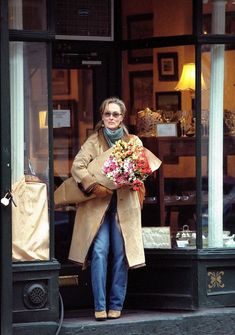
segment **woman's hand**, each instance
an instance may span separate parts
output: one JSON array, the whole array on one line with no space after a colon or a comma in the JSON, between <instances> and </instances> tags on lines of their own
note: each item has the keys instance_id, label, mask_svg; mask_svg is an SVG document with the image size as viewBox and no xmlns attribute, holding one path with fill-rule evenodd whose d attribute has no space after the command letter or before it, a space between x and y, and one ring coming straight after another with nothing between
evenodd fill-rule
<instances>
[{"instance_id":1,"label":"woman's hand","mask_svg":"<svg viewBox=\"0 0 235 335\"><path fill-rule=\"evenodd\" d=\"M108 196L108 195L112 195L113 192L109 189L99 184L97 184L93 187L92 192L92 193L96 195L96 197L100 198L104 198Z\"/></svg>"}]
</instances>

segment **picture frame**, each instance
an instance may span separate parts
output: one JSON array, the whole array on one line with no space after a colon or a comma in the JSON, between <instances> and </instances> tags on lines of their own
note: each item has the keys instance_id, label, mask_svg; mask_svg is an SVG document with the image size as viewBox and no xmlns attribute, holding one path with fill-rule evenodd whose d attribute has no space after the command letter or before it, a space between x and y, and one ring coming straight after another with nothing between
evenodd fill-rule
<instances>
[{"instance_id":1,"label":"picture frame","mask_svg":"<svg viewBox=\"0 0 235 335\"><path fill-rule=\"evenodd\" d=\"M155 92L155 98L156 106L156 110L169 110L176 111L181 110L181 92L179 91L164 91L160 92Z\"/></svg>"},{"instance_id":2,"label":"picture frame","mask_svg":"<svg viewBox=\"0 0 235 335\"><path fill-rule=\"evenodd\" d=\"M152 69L147 71L135 71L129 72L129 76L130 98L130 114L133 115L137 115L137 112L146 108L147 107L152 108L153 106L153 73Z\"/></svg>"},{"instance_id":3,"label":"picture frame","mask_svg":"<svg viewBox=\"0 0 235 335\"><path fill-rule=\"evenodd\" d=\"M178 53L176 52L170 52L168 53L158 53L157 55L158 73L159 81L177 81L178 79Z\"/></svg>"},{"instance_id":4,"label":"picture frame","mask_svg":"<svg viewBox=\"0 0 235 335\"><path fill-rule=\"evenodd\" d=\"M177 127L177 123L175 122L172 122L168 123L157 123L156 126L156 136L159 137L177 137L178 135Z\"/></svg>"},{"instance_id":5,"label":"picture frame","mask_svg":"<svg viewBox=\"0 0 235 335\"><path fill-rule=\"evenodd\" d=\"M70 94L70 71L67 69L52 69L52 91L53 95L66 95Z\"/></svg>"},{"instance_id":6,"label":"picture frame","mask_svg":"<svg viewBox=\"0 0 235 335\"><path fill-rule=\"evenodd\" d=\"M153 13L146 13L144 14L131 15L127 16L127 36L128 40L136 40L149 38L153 37ZM141 49L134 49L128 50L128 63L132 64L143 63L153 63L153 48L143 48Z\"/></svg>"}]
</instances>

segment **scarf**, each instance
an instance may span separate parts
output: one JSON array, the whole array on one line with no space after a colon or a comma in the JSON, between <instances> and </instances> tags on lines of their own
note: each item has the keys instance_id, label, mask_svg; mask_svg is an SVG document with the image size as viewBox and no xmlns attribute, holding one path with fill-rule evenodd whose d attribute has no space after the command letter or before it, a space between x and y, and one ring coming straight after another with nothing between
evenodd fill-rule
<instances>
[{"instance_id":1,"label":"scarf","mask_svg":"<svg viewBox=\"0 0 235 335\"><path fill-rule=\"evenodd\" d=\"M124 133L123 128L121 127L113 131L105 127L104 130L104 135L110 147L112 147L115 143L115 142L123 137Z\"/></svg>"}]
</instances>

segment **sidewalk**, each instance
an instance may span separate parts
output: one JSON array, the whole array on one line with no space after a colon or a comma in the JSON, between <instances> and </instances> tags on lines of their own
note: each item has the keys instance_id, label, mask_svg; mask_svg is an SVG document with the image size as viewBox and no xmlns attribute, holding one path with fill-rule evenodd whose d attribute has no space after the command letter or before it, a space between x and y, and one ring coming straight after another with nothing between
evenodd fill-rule
<instances>
[{"instance_id":1,"label":"sidewalk","mask_svg":"<svg viewBox=\"0 0 235 335\"><path fill-rule=\"evenodd\" d=\"M235 308L218 308L216 309L206 309L194 311L168 311L124 310L121 318L116 320L109 320L101 322L94 321L93 310L86 310L70 311L66 312L61 330L59 335L109 335L107 334L116 335L213 335L235 335Z\"/></svg>"}]
</instances>

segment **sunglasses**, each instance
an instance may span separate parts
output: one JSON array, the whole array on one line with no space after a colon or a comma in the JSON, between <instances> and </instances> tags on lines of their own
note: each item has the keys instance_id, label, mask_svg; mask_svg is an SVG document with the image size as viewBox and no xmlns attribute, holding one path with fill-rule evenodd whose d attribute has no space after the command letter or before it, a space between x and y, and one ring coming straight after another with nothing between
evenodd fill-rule
<instances>
[{"instance_id":1,"label":"sunglasses","mask_svg":"<svg viewBox=\"0 0 235 335\"><path fill-rule=\"evenodd\" d=\"M108 112L104 112L103 114L105 118L108 118L112 116L115 118L117 118L121 116L123 114L116 112L112 112L114 113Z\"/></svg>"}]
</instances>

